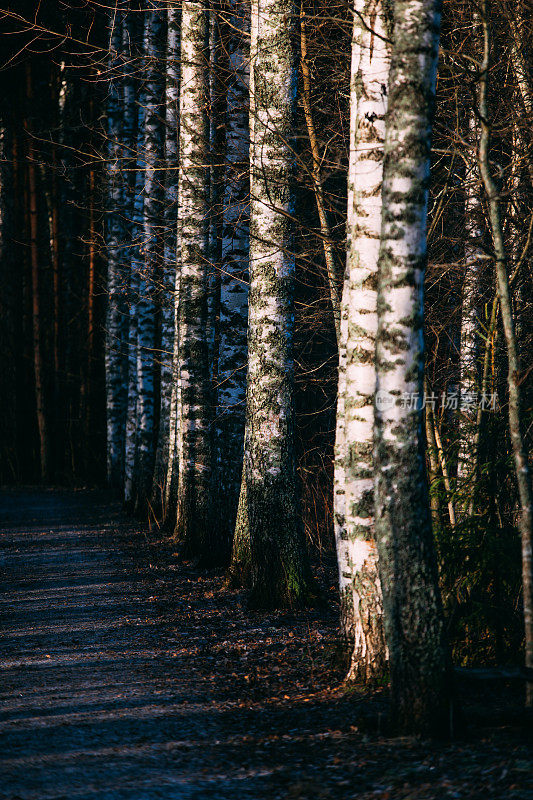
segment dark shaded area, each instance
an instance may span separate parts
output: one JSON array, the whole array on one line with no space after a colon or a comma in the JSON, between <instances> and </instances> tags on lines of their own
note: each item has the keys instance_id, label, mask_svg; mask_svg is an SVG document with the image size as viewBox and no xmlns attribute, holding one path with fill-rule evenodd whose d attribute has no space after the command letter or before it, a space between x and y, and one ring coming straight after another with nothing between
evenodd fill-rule
<instances>
[{"instance_id":1,"label":"dark shaded area","mask_svg":"<svg viewBox=\"0 0 533 800\"><path fill-rule=\"evenodd\" d=\"M386 736L385 697L345 692L340 685L342 675L335 663L336 611L258 614L245 611L241 594L225 589L219 573L200 573L189 565L179 566L168 542L159 542L153 533L133 527L105 493L83 491L5 490L0 499L2 669L0 727L0 798L42 800L69 798L323 798L521 798L533 797L532 754L525 732L519 694L510 689L477 696L468 688L467 718L472 722L469 739L444 746Z\"/></svg>"}]
</instances>

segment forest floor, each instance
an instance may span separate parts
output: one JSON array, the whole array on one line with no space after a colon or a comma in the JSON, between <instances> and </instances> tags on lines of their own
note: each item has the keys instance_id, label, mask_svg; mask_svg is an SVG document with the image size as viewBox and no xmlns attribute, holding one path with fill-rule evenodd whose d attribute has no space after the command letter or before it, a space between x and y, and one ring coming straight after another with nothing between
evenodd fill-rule
<instances>
[{"instance_id":1,"label":"forest floor","mask_svg":"<svg viewBox=\"0 0 533 800\"><path fill-rule=\"evenodd\" d=\"M201 572L179 562L169 542L123 518L119 508L103 492L5 490L0 497L0 797L12 800L110 800L276 798L291 800L371 800L433 800L443 798L533 798L533 758L531 736L515 690L462 691L469 731L448 745L392 736L386 729L386 699L383 692L370 695L342 689L342 673L336 660L337 613L335 607L295 613L248 612L242 594L225 588L221 572Z\"/></svg>"}]
</instances>

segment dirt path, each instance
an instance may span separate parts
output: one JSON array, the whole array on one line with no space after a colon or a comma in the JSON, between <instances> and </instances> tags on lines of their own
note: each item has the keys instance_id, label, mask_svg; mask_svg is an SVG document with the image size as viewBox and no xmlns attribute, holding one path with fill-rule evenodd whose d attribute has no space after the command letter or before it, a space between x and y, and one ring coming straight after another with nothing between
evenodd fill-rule
<instances>
[{"instance_id":1,"label":"dirt path","mask_svg":"<svg viewBox=\"0 0 533 800\"><path fill-rule=\"evenodd\" d=\"M148 540L121 517L118 507L97 492L9 491L0 496L0 797L12 800L127 800L210 798L336 798L533 798L531 751L522 732L505 723L472 742L442 747L382 736L383 701L346 695L339 689L339 674L330 661L335 635L335 611L261 615L246 613L239 595L223 589L221 575L196 573L192 567L180 566L170 550Z\"/></svg>"}]
</instances>

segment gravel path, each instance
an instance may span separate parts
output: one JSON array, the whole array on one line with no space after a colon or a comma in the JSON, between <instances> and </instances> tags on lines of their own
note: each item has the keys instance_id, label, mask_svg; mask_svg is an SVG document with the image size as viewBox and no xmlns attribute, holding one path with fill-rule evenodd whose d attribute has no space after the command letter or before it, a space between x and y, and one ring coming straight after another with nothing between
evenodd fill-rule
<instances>
[{"instance_id":1,"label":"gravel path","mask_svg":"<svg viewBox=\"0 0 533 800\"><path fill-rule=\"evenodd\" d=\"M203 687L182 668L177 681L175 647L162 646L157 637L157 614L129 573L130 563L120 564L110 548L110 534L119 522L118 509L102 502L100 495L87 493L13 493L5 494L0 505L3 526L2 568L6 579L1 588L2 641L1 648L1 774L0 797L46 800L53 798L195 798L236 796L247 772L205 776L209 753L222 733L220 714L210 712Z\"/></svg>"},{"instance_id":2,"label":"gravel path","mask_svg":"<svg viewBox=\"0 0 533 800\"><path fill-rule=\"evenodd\" d=\"M335 611L313 611L296 614L248 614L238 593L224 590L221 575L196 573L191 565L179 566L170 549L157 545L122 518L119 508L100 492L6 491L0 497L0 797L15 800L130 800L216 798L337 798L530 798L531 752L521 735L505 727L485 736L475 747L458 744L444 748L380 735L384 703L343 694L330 654L335 638ZM156 552L167 552L158 562Z\"/></svg>"}]
</instances>

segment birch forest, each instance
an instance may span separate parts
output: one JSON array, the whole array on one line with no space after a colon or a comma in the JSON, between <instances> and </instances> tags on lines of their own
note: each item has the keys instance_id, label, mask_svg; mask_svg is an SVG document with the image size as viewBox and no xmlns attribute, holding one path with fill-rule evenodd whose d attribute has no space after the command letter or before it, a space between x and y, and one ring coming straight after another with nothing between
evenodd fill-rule
<instances>
[{"instance_id":1,"label":"birch forest","mask_svg":"<svg viewBox=\"0 0 533 800\"><path fill-rule=\"evenodd\" d=\"M164 781L113 790L95 780L92 793L60 770L49 777L35 754L46 793L10 763L29 754L24 743L10 756L7 798L248 798L446 798L533 798L533 762L527 744L533 714L533 505L530 467L533 451L533 6L528 0L51 0L0 0L0 483L7 515L0 538L0 567L9 636L22 635L9 614L42 589L50 537L93 529L110 561L142 575L155 627L167 615L183 626L190 596L200 605L183 647L188 667L165 683L186 695L185 676L203 666L220 685L242 676L242 709L271 694L284 710L287 737L297 728L340 733L328 752L340 775L318 766L285 785L264 777L257 749L241 785L209 787L187 772L182 789ZM474 742L471 762L461 748L403 754L406 760L449 758L426 782L413 774L380 782L363 760L353 775L346 765L357 741L389 742L376 758L390 767L393 749L444 740L459 742L468 732ZM83 537L48 569L49 587L82 563L93 572L69 585L69 603L79 603L89 584L110 581ZM229 667L220 653L235 647L210 619L214 607L233 637L256 631L248 660ZM68 622L47 594L32 624L49 636ZM268 625L281 625L290 656L274 656ZM487 778L480 746L493 736L501 743ZM272 772L299 760L275 744ZM20 681L25 659L12 655L0 665ZM52 665L60 652L56 638L42 652ZM206 772L217 773L215 752L201 756ZM72 667L64 687L78 685L81 667ZM291 668L307 677L297 693ZM321 701L328 724L310 712ZM127 647L145 648L132 629ZM207 645L193 646L204 625Z\"/></svg>"}]
</instances>

